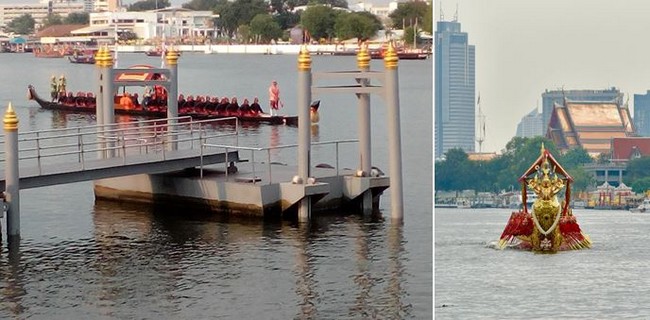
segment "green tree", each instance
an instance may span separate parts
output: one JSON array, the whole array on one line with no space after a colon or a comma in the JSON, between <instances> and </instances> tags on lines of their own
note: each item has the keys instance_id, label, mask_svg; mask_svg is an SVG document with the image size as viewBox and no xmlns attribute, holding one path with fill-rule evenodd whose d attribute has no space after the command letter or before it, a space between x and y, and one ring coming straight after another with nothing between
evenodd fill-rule
<instances>
[{"instance_id":1,"label":"green tree","mask_svg":"<svg viewBox=\"0 0 650 320\"><path fill-rule=\"evenodd\" d=\"M569 168L578 167L584 164L592 163L594 160L588 153L585 149L581 147L576 147L578 148L573 148L569 150L563 154L557 157L557 159L565 168Z\"/></svg>"},{"instance_id":2,"label":"green tree","mask_svg":"<svg viewBox=\"0 0 650 320\"><path fill-rule=\"evenodd\" d=\"M610 162L611 156L609 153L601 153L596 157L595 162L599 164L605 164Z\"/></svg>"},{"instance_id":3,"label":"green tree","mask_svg":"<svg viewBox=\"0 0 650 320\"><path fill-rule=\"evenodd\" d=\"M645 177L643 178L637 179L629 186L631 187L633 192L643 194L650 190L650 177Z\"/></svg>"},{"instance_id":4,"label":"green tree","mask_svg":"<svg viewBox=\"0 0 650 320\"><path fill-rule=\"evenodd\" d=\"M475 171L473 162L468 159L468 155L460 148L449 149L445 154L445 160L436 162L435 179L436 190L456 190L475 189L475 185L472 183L475 177L472 173Z\"/></svg>"},{"instance_id":5,"label":"green tree","mask_svg":"<svg viewBox=\"0 0 650 320\"><path fill-rule=\"evenodd\" d=\"M543 137L525 138L519 137L515 137L506 144L506 149L502 156L504 162L502 165L503 170L497 173L496 178L499 188L508 190L510 185L519 186L518 179L540 155L542 142L549 152L554 155L560 155L553 142Z\"/></svg>"},{"instance_id":6,"label":"green tree","mask_svg":"<svg viewBox=\"0 0 650 320\"><path fill-rule=\"evenodd\" d=\"M183 4L182 3L182 7L186 9L194 10L199 11L206 11L213 10L217 7L220 2L220 0L192 0L188 2Z\"/></svg>"},{"instance_id":7,"label":"green tree","mask_svg":"<svg viewBox=\"0 0 650 320\"><path fill-rule=\"evenodd\" d=\"M585 169L581 166L577 166L573 167L564 167L566 171L570 174L574 181L572 185L572 192L584 191L588 190L589 187L594 185L596 181L593 175L585 171Z\"/></svg>"},{"instance_id":8,"label":"green tree","mask_svg":"<svg viewBox=\"0 0 650 320\"><path fill-rule=\"evenodd\" d=\"M330 38L334 36L334 27L338 13L333 9L326 6L319 5L308 7L301 15L301 24L310 34L313 39Z\"/></svg>"},{"instance_id":9,"label":"green tree","mask_svg":"<svg viewBox=\"0 0 650 320\"><path fill-rule=\"evenodd\" d=\"M351 12L353 13L341 12L336 18L334 26L337 38L342 39L358 38L361 41L365 41L375 36L381 25L379 19L375 16L369 13L363 12Z\"/></svg>"},{"instance_id":10,"label":"green tree","mask_svg":"<svg viewBox=\"0 0 650 320\"><path fill-rule=\"evenodd\" d=\"M89 24L89 13L85 12L74 12L70 14L64 19L64 23L67 24Z\"/></svg>"},{"instance_id":11,"label":"green tree","mask_svg":"<svg viewBox=\"0 0 650 320\"><path fill-rule=\"evenodd\" d=\"M433 18L432 5L431 2L428 6L427 13L426 13L422 22L422 29L427 32L431 34L433 33Z\"/></svg>"},{"instance_id":12,"label":"green tree","mask_svg":"<svg viewBox=\"0 0 650 320\"><path fill-rule=\"evenodd\" d=\"M286 3L288 7L293 8L300 6L309 5L322 5L330 7L348 8L348 4L347 0L287 0Z\"/></svg>"},{"instance_id":13,"label":"green tree","mask_svg":"<svg viewBox=\"0 0 650 320\"><path fill-rule=\"evenodd\" d=\"M252 36L251 29L248 25L244 24L245 25L240 25L238 29L237 30L237 34L239 40L240 38L240 43L246 44L250 43L251 38Z\"/></svg>"},{"instance_id":14,"label":"green tree","mask_svg":"<svg viewBox=\"0 0 650 320\"><path fill-rule=\"evenodd\" d=\"M279 25L281 30L286 30L291 28L297 25L300 21L300 15L296 13L295 13L287 11L280 13L273 16L276 21Z\"/></svg>"},{"instance_id":15,"label":"green tree","mask_svg":"<svg viewBox=\"0 0 650 320\"><path fill-rule=\"evenodd\" d=\"M252 20L250 25L251 33L259 38L262 43L268 43L272 40L282 37L282 31L280 27L273 17L268 14L257 14Z\"/></svg>"},{"instance_id":16,"label":"green tree","mask_svg":"<svg viewBox=\"0 0 650 320\"><path fill-rule=\"evenodd\" d=\"M633 159L628 162L626 170L627 172L626 182L625 183L631 186L634 182L634 181L642 179L650 176L650 157L640 157L642 158Z\"/></svg>"},{"instance_id":17,"label":"green tree","mask_svg":"<svg viewBox=\"0 0 650 320\"><path fill-rule=\"evenodd\" d=\"M60 25L64 24L62 16L58 14L48 14L43 20L42 24L42 28L46 28L55 25Z\"/></svg>"},{"instance_id":18,"label":"green tree","mask_svg":"<svg viewBox=\"0 0 650 320\"><path fill-rule=\"evenodd\" d=\"M145 11L159 9L166 8L171 6L170 0L141 0L134 3L128 6L127 11Z\"/></svg>"},{"instance_id":19,"label":"green tree","mask_svg":"<svg viewBox=\"0 0 650 320\"><path fill-rule=\"evenodd\" d=\"M17 34L26 35L34 33L35 22L34 18L29 14L24 14L24 15L17 17L7 24L6 30L13 33Z\"/></svg>"},{"instance_id":20,"label":"green tree","mask_svg":"<svg viewBox=\"0 0 650 320\"><path fill-rule=\"evenodd\" d=\"M232 2L220 2L215 11L220 15L219 22L220 27L231 37L240 25L249 24L255 15L266 13L267 7L266 3L262 0L239 0Z\"/></svg>"},{"instance_id":21,"label":"green tree","mask_svg":"<svg viewBox=\"0 0 650 320\"><path fill-rule=\"evenodd\" d=\"M393 12L389 14L389 18L391 19L393 28L399 29L412 26L416 23L416 18L418 24L422 24L425 20L424 17L430 12L429 9L430 5L423 1L412 1L408 2L399 3L397 8Z\"/></svg>"},{"instance_id":22,"label":"green tree","mask_svg":"<svg viewBox=\"0 0 650 320\"><path fill-rule=\"evenodd\" d=\"M419 43L419 37L418 37L414 35L415 31L414 27L407 27L404 31L403 37L402 38L407 44L412 45L414 44L414 40L416 42L415 44Z\"/></svg>"}]
</instances>

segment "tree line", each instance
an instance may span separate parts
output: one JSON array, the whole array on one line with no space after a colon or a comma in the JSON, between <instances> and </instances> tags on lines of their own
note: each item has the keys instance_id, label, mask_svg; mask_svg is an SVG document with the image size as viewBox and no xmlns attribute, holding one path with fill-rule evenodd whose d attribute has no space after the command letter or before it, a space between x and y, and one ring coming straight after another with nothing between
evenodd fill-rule
<instances>
[{"instance_id":1,"label":"tree line","mask_svg":"<svg viewBox=\"0 0 650 320\"><path fill-rule=\"evenodd\" d=\"M344 40L354 38L364 41L374 37L380 29L400 29L405 28L404 40L408 43L422 40L418 37L414 37L414 33L421 31L432 32L432 5L422 1L413 1L400 3L395 11L390 14L390 21L383 21L375 15L365 11L359 12L349 12L342 10L348 7L346 0L265 0L192 0L182 5L183 8L200 11L210 11L220 16L212 20L212 25L219 30L225 38L238 40L243 43L268 43L276 39L289 39L288 30L297 26L302 27L312 40L331 43L336 39ZM57 14L50 14L44 19L41 28L59 24L88 24L89 18L88 13L72 13L65 18ZM34 33L35 21L31 15L25 14L11 21L4 31L25 35ZM171 4L169 0L141 0L127 6L127 11L144 11L169 7ZM305 10L294 12L294 8L309 4Z\"/></svg>"},{"instance_id":2,"label":"tree line","mask_svg":"<svg viewBox=\"0 0 650 320\"><path fill-rule=\"evenodd\" d=\"M469 160L467 153L458 148L448 150L445 154L445 159L435 161L434 176L436 190L451 191L472 190L498 193L502 191L519 190L520 186L518 179L539 156L542 143L545 147L574 179L572 189L576 191L584 191L591 190L596 187L596 181L592 174L585 172L584 164L601 164L609 162L610 154L602 154L593 159L583 148L573 148L561 154L553 142L543 137L528 138L516 137L508 142L503 153L490 160L484 161L477 161ZM635 159L631 159L626 166L627 174L622 181L638 194L650 189L650 157L643 157Z\"/></svg>"}]
</instances>

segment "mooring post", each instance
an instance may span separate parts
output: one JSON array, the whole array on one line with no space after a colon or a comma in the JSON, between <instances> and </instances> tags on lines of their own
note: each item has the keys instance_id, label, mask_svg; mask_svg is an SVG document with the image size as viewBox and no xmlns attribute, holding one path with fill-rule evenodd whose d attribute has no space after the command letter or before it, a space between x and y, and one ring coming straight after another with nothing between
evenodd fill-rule
<instances>
[{"instance_id":1,"label":"mooring post","mask_svg":"<svg viewBox=\"0 0 650 320\"><path fill-rule=\"evenodd\" d=\"M98 128L98 134L102 136L100 145L99 158L104 158L113 157L114 151L112 148L113 144L110 140L106 139L107 129L115 122L114 111L114 96L113 59L107 46L99 49L96 56L96 64L99 69L99 94L96 100L96 112ZM101 94L101 100L99 96Z\"/></svg>"},{"instance_id":2,"label":"mooring post","mask_svg":"<svg viewBox=\"0 0 650 320\"><path fill-rule=\"evenodd\" d=\"M311 147L310 124L310 108L312 79L311 68L311 57L306 45L303 45L300 51L298 59L298 99L297 103L298 111L298 128L299 132L298 143L298 175L301 179L304 185L310 176L310 151ZM300 201L298 212L298 217L300 222L308 221L311 217L311 199L308 195Z\"/></svg>"},{"instance_id":3,"label":"mooring post","mask_svg":"<svg viewBox=\"0 0 650 320\"><path fill-rule=\"evenodd\" d=\"M398 59L393 43L391 42L384 57L385 69L385 98L387 107L389 152L389 168L391 200L391 215L392 219L402 221L403 219L403 202L402 181L401 146L401 132L400 123L399 100Z\"/></svg>"},{"instance_id":4,"label":"mooring post","mask_svg":"<svg viewBox=\"0 0 650 320\"><path fill-rule=\"evenodd\" d=\"M171 49L167 51L165 56L166 64L170 71L170 78L168 84L167 108L168 128L167 132L170 133L169 140L170 150L177 150L178 144L176 137L173 133L179 130L176 128L178 113L178 63L179 55L176 49L172 47Z\"/></svg>"},{"instance_id":5,"label":"mooring post","mask_svg":"<svg viewBox=\"0 0 650 320\"><path fill-rule=\"evenodd\" d=\"M368 176L371 170L371 125L370 94L366 93L357 93L358 103L358 118L359 124L358 128L360 165L360 176L364 177ZM368 72L370 64L370 56L367 49L367 44L363 43L357 55L358 68L360 72ZM363 193L361 202L362 210L364 214L372 212L372 191L368 190ZM362 87L366 87L370 84L368 78L361 77L358 81Z\"/></svg>"},{"instance_id":6,"label":"mooring post","mask_svg":"<svg viewBox=\"0 0 650 320\"><path fill-rule=\"evenodd\" d=\"M18 128L18 119L10 102L3 119L5 136L5 153L6 157L5 166L5 197L7 212L7 232L8 238L15 237L20 235L20 200L19 171Z\"/></svg>"}]
</instances>

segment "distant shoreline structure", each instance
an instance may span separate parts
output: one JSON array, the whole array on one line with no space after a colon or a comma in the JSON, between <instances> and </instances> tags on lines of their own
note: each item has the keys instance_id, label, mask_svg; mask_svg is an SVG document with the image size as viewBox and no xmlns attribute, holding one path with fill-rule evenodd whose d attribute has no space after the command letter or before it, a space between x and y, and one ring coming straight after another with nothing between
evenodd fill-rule
<instances>
[{"instance_id":1,"label":"distant shoreline structure","mask_svg":"<svg viewBox=\"0 0 650 320\"><path fill-rule=\"evenodd\" d=\"M175 49L182 52L195 52L209 54L225 54L229 53L242 54L298 54L302 45L296 44L251 44L245 45L237 44L233 45L215 44L210 45L206 44L200 45L173 45ZM337 52L354 51L358 49L358 45L354 44L337 45L333 44L331 45L306 45L309 52L317 54L319 53L328 54L332 52ZM117 45L117 52L122 53L143 53L156 48L156 46L150 45ZM381 48L381 44L371 44L368 49L377 49Z\"/></svg>"}]
</instances>

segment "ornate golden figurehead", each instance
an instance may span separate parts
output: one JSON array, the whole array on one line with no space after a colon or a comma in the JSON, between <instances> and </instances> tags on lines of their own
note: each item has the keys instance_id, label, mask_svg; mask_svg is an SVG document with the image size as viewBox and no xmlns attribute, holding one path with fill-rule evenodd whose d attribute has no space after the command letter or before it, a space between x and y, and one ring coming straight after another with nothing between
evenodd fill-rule
<instances>
[{"instance_id":1,"label":"ornate golden figurehead","mask_svg":"<svg viewBox=\"0 0 650 320\"><path fill-rule=\"evenodd\" d=\"M515 243L522 248L529 248L536 252L551 253L566 249L577 249L590 247L591 243L589 237L582 233L569 207L570 201L570 185L573 180L542 144L540 157L533 164L519 179L522 186L522 199L525 204L528 188L538 196L533 204L531 214L525 205L521 211L513 213L501 237L499 244L500 248L504 248L509 244ZM558 195L564 188L565 194L562 204L558 201Z\"/></svg>"}]
</instances>

